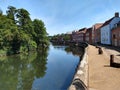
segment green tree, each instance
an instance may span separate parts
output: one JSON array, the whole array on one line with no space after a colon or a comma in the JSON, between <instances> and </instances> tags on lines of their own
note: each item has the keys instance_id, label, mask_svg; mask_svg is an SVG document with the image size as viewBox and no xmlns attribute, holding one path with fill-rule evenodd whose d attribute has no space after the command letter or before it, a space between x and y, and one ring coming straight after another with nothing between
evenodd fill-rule
<instances>
[{"instance_id":1,"label":"green tree","mask_svg":"<svg viewBox=\"0 0 120 90\"><path fill-rule=\"evenodd\" d=\"M3 13L3 12L0 8L0 17Z\"/></svg>"},{"instance_id":2,"label":"green tree","mask_svg":"<svg viewBox=\"0 0 120 90\"><path fill-rule=\"evenodd\" d=\"M16 9L15 7L11 6L9 6L6 12L6 15L3 15L2 10L0 10L0 48L1 50L5 50L9 52L10 53L17 53L23 51L28 51L34 48L38 48L40 46L44 47L44 46L48 45L48 39L46 29L44 24L42 20L35 19L34 21L31 20L30 15L28 11L22 8L20 9Z\"/></svg>"},{"instance_id":3,"label":"green tree","mask_svg":"<svg viewBox=\"0 0 120 90\"><path fill-rule=\"evenodd\" d=\"M38 49L40 45L41 46L43 47L48 44L48 39L46 29L43 21L41 20L35 19L33 22L34 30L33 37L37 45L37 47Z\"/></svg>"},{"instance_id":4,"label":"green tree","mask_svg":"<svg viewBox=\"0 0 120 90\"><path fill-rule=\"evenodd\" d=\"M15 53L18 51L19 51L20 45L20 35L17 27L16 24L14 24L12 20L7 18L6 16L2 16L1 15L0 20L2 20L2 22L0 22L0 34L1 40L0 38L1 42L1 48L7 47L9 52L10 49L11 50Z\"/></svg>"},{"instance_id":5,"label":"green tree","mask_svg":"<svg viewBox=\"0 0 120 90\"><path fill-rule=\"evenodd\" d=\"M17 10L17 16L16 14L17 17L19 26L20 26L24 29L23 27L31 21L30 15L28 11L22 8Z\"/></svg>"},{"instance_id":6,"label":"green tree","mask_svg":"<svg viewBox=\"0 0 120 90\"><path fill-rule=\"evenodd\" d=\"M64 34L63 39L66 41L70 40L70 35L68 34Z\"/></svg>"},{"instance_id":7,"label":"green tree","mask_svg":"<svg viewBox=\"0 0 120 90\"><path fill-rule=\"evenodd\" d=\"M16 18L17 9L15 7L11 6L9 6L7 12L6 10L7 16L7 18L11 19L12 21L13 19L13 23L16 23L15 17Z\"/></svg>"},{"instance_id":8,"label":"green tree","mask_svg":"<svg viewBox=\"0 0 120 90\"><path fill-rule=\"evenodd\" d=\"M30 15L28 11L22 8L23 9L18 9L17 13L16 17L17 15L18 22L18 26L20 31L23 38L22 41L23 39L22 44L22 46L27 48L27 52L28 51L30 50L30 46L35 47L36 47L35 42L34 43L32 35L33 31L33 28L32 21L30 17Z\"/></svg>"}]
</instances>

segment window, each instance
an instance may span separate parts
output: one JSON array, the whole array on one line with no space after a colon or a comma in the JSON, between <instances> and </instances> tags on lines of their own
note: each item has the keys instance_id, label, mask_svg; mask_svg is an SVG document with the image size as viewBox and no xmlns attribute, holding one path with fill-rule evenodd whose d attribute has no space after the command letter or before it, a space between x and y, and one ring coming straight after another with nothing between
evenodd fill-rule
<instances>
[{"instance_id":1,"label":"window","mask_svg":"<svg viewBox=\"0 0 120 90\"><path fill-rule=\"evenodd\" d=\"M117 38L116 37L115 33L114 35L113 33L113 39Z\"/></svg>"}]
</instances>

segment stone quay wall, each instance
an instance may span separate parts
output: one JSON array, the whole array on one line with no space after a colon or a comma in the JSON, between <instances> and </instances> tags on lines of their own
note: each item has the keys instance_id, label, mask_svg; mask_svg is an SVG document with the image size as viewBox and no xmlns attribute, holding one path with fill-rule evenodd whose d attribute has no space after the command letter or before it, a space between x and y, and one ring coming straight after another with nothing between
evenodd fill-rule
<instances>
[{"instance_id":1,"label":"stone quay wall","mask_svg":"<svg viewBox=\"0 0 120 90\"><path fill-rule=\"evenodd\" d=\"M77 70L75 74L71 84L68 89L69 90L88 90L88 55L87 51L88 47L86 47L85 50L84 54L79 64L78 65Z\"/></svg>"}]
</instances>

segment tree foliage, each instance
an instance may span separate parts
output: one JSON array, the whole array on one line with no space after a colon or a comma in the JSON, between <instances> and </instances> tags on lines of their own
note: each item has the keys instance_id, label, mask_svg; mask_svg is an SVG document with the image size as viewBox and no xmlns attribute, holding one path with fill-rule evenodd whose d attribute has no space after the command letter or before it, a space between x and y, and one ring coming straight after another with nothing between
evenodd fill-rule
<instances>
[{"instance_id":1,"label":"tree foliage","mask_svg":"<svg viewBox=\"0 0 120 90\"><path fill-rule=\"evenodd\" d=\"M48 40L47 35L46 29L43 21L41 20L35 19L33 22L34 29L33 38L35 41L37 45L38 48L40 45L40 44L44 47L47 43Z\"/></svg>"},{"instance_id":2,"label":"tree foliage","mask_svg":"<svg viewBox=\"0 0 120 90\"><path fill-rule=\"evenodd\" d=\"M7 12L6 10L7 16L7 18L11 19L12 21L13 19L13 23L16 23L15 18L15 17L17 10L15 7L11 6L9 6Z\"/></svg>"},{"instance_id":3,"label":"tree foliage","mask_svg":"<svg viewBox=\"0 0 120 90\"><path fill-rule=\"evenodd\" d=\"M69 34L58 34L53 36L52 35L51 40L58 41L70 41L71 39L71 35Z\"/></svg>"},{"instance_id":4,"label":"tree foliage","mask_svg":"<svg viewBox=\"0 0 120 90\"><path fill-rule=\"evenodd\" d=\"M42 20L36 19L32 21L30 17L30 15L28 11L22 8L20 9L16 9L15 7L11 6L9 6L7 12L6 10L6 15L4 15L2 14L2 10L0 10L0 49L5 50L9 53L19 53L19 52L32 50L34 48L40 49L37 47L41 47L49 45L48 44L47 34L44 22Z\"/></svg>"}]
</instances>

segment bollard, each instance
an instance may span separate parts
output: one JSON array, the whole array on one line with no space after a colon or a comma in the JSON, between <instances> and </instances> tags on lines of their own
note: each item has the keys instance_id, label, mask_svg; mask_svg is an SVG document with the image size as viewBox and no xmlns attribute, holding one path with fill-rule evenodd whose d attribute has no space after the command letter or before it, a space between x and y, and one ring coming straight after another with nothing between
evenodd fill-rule
<instances>
[{"instance_id":1,"label":"bollard","mask_svg":"<svg viewBox=\"0 0 120 90\"><path fill-rule=\"evenodd\" d=\"M95 47L98 48L100 47L96 44Z\"/></svg>"},{"instance_id":2,"label":"bollard","mask_svg":"<svg viewBox=\"0 0 120 90\"><path fill-rule=\"evenodd\" d=\"M103 54L102 48L100 46L98 49L98 53L101 54Z\"/></svg>"},{"instance_id":3,"label":"bollard","mask_svg":"<svg viewBox=\"0 0 120 90\"><path fill-rule=\"evenodd\" d=\"M95 47L98 48L97 44Z\"/></svg>"},{"instance_id":4,"label":"bollard","mask_svg":"<svg viewBox=\"0 0 120 90\"><path fill-rule=\"evenodd\" d=\"M110 65L112 68L114 61L114 55L110 55Z\"/></svg>"}]
</instances>

